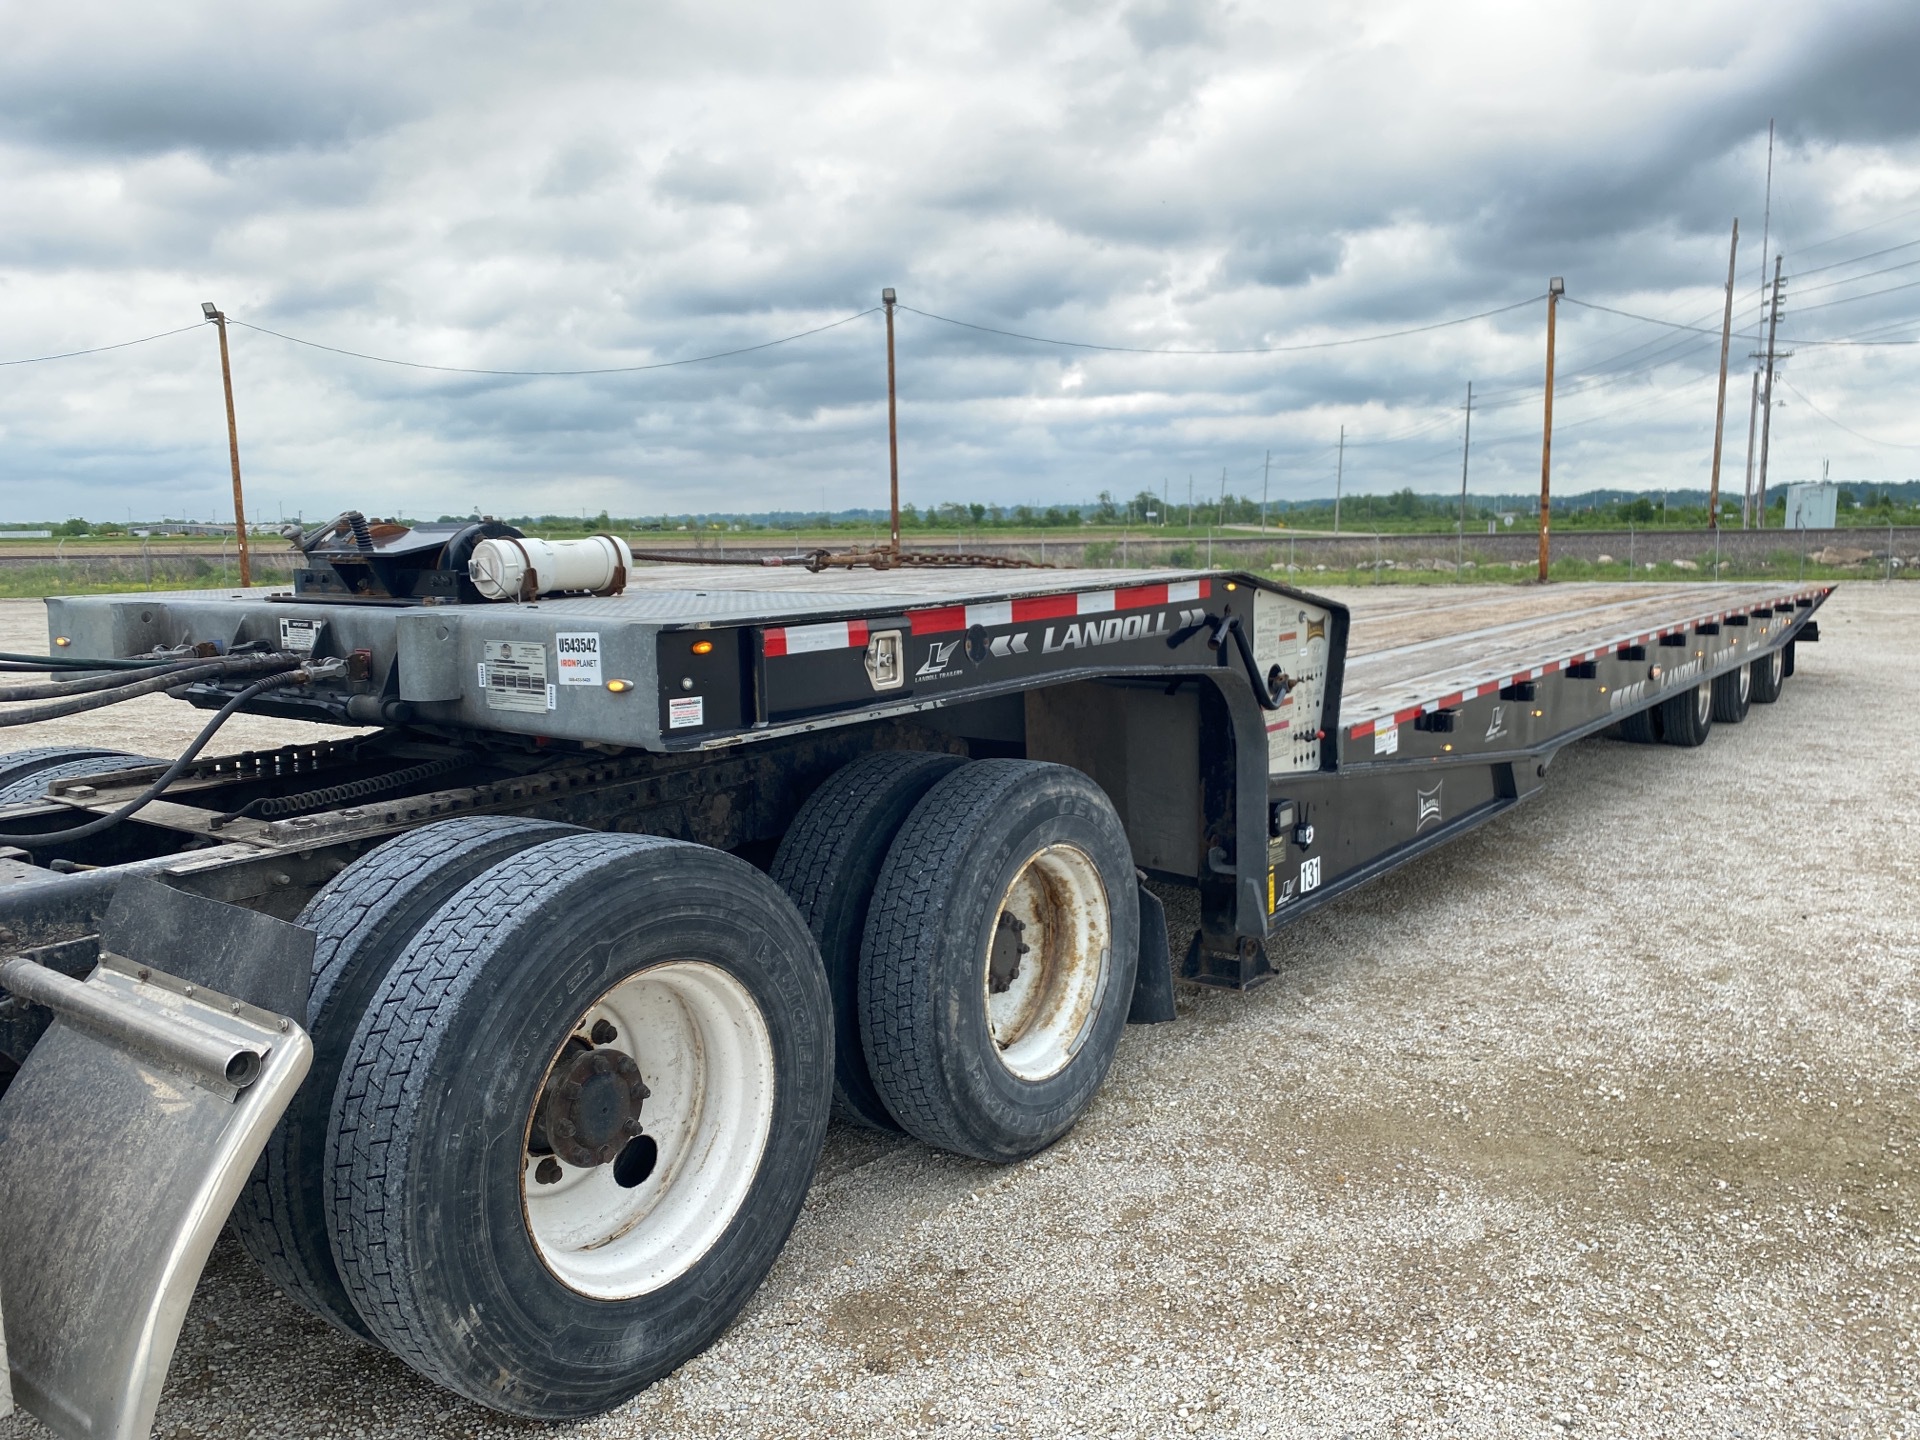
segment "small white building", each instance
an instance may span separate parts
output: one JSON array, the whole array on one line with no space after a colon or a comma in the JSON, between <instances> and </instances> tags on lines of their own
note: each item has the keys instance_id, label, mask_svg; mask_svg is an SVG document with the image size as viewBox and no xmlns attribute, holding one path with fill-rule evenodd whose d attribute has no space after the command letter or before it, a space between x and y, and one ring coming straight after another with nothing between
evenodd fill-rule
<instances>
[{"instance_id":1,"label":"small white building","mask_svg":"<svg viewBox=\"0 0 1920 1440\"><path fill-rule=\"evenodd\" d=\"M1786 489L1784 529L1828 529L1836 527L1838 485L1829 481L1789 485Z\"/></svg>"}]
</instances>

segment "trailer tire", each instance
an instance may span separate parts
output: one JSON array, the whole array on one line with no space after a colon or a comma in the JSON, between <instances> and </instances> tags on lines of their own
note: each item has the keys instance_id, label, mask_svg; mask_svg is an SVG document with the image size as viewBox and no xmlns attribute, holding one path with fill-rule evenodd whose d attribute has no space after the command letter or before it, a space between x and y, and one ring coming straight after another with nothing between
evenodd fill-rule
<instances>
[{"instance_id":1,"label":"trailer tire","mask_svg":"<svg viewBox=\"0 0 1920 1440\"><path fill-rule=\"evenodd\" d=\"M62 746L36 748L0 756L0 804L14 804L38 800L45 795L47 786L56 780L101 774L130 767L165 763L150 757L103 748Z\"/></svg>"},{"instance_id":2,"label":"trailer tire","mask_svg":"<svg viewBox=\"0 0 1920 1440\"><path fill-rule=\"evenodd\" d=\"M1742 722L1748 713L1752 695L1753 678L1750 666L1741 665L1714 678L1712 682L1712 718L1716 723L1737 724Z\"/></svg>"},{"instance_id":3,"label":"trailer tire","mask_svg":"<svg viewBox=\"0 0 1920 1440\"><path fill-rule=\"evenodd\" d=\"M449 901L390 971L353 1041L328 1141L328 1225L342 1277L373 1334L415 1370L476 1402L536 1420L575 1419L611 1409L706 1346L724 1329L770 1269L800 1211L823 1143L832 1097L832 1013L823 970L807 926L780 890L743 860L706 847L651 836L588 834L547 842L496 864ZM560 1161L587 1142L625 1145L613 1162ZM645 1140L654 1146L628 1169L627 1156ZM612 1106L596 1084L618 1079Z\"/></svg>"},{"instance_id":4,"label":"trailer tire","mask_svg":"<svg viewBox=\"0 0 1920 1440\"><path fill-rule=\"evenodd\" d=\"M367 1340L374 1338L342 1283L331 1249L325 1214L325 1159L327 1132L341 1066L369 1003L394 963L443 904L481 873L519 850L579 831L556 822L510 817L467 817L421 826L368 851L326 883L302 911L297 923L316 933L314 964L305 1020L314 1048L311 1072L269 1139L229 1220L241 1245L276 1287L344 1332Z\"/></svg>"},{"instance_id":5,"label":"trailer tire","mask_svg":"<svg viewBox=\"0 0 1920 1440\"><path fill-rule=\"evenodd\" d=\"M938 752L887 751L861 757L836 771L803 805L781 843L770 872L801 913L819 947L835 1011L834 1113L838 1118L879 1130L899 1131L869 1072L860 1032L859 981L860 949L871 903L886 855L907 816L935 784L966 762L962 757Z\"/></svg>"},{"instance_id":6,"label":"trailer tire","mask_svg":"<svg viewBox=\"0 0 1920 1440\"><path fill-rule=\"evenodd\" d=\"M1711 731L1714 718L1712 682L1703 681L1663 701L1659 707L1658 725L1661 738L1668 744L1686 748L1698 747L1704 743Z\"/></svg>"},{"instance_id":7,"label":"trailer tire","mask_svg":"<svg viewBox=\"0 0 1920 1440\"><path fill-rule=\"evenodd\" d=\"M1783 648L1776 648L1754 662L1749 667L1752 677L1751 699L1753 703L1771 704L1777 701L1782 691L1785 677L1785 657Z\"/></svg>"},{"instance_id":8,"label":"trailer tire","mask_svg":"<svg viewBox=\"0 0 1920 1440\"><path fill-rule=\"evenodd\" d=\"M1657 712L1660 707L1656 705L1632 713L1622 718L1618 725L1619 738L1635 744L1654 744L1660 741Z\"/></svg>"},{"instance_id":9,"label":"trailer tire","mask_svg":"<svg viewBox=\"0 0 1920 1440\"><path fill-rule=\"evenodd\" d=\"M1065 766L1020 760L985 760L955 771L934 787L911 813L887 857L870 911L860 959L861 1030L872 1075L891 1112L907 1131L932 1146L996 1163L1017 1161L1054 1143L1076 1123L1105 1077L1128 1015L1139 951L1138 891L1126 832L1106 795L1088 776ZM1034 963L1012 949L1035 926Z\"/></svg>"}]
</instances>

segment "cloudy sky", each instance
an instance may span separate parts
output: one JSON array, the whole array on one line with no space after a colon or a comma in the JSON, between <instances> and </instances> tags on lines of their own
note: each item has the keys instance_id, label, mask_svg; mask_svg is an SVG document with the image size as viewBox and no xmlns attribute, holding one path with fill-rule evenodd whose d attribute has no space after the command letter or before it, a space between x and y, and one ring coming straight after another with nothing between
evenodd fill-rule
<instances>
[{"instance_id":1,"label":"cloudy sky","mask_svg":"<svg viewBox=\"0 0 1920 1440\"><path fill-rule=\"evenodd\" d=\"M1464 390L1475 383L1473 490L1537 487L1546 279L1563 274L1570 299L1716 330L1733 218L1742 228L1723 484L1741 487L1760 276L1768 120L1778 123L1768 244L1789 275L1771 476L1897 479L1920 474L1919 346L1807 343L1920 336L1920 12L1906 3L1235 4L949 3L677 4L104 3L7 7L0 37L0 361L113 344L193 324L205 299L255 328L232 331L240 436L252 512L683 511L881 504L886 472L883 323L877 313L769 350L663 369L548 377L457 374L353 359L262 332L423 364L486 370L593 370L656 364L751 346L858 315L898 289L903 492L909 501L1066 502L1166 485L1259 494L1267 451L1276 499L1331 495L1342 425L1350 490L1457 487ZM103 354L0 368L0 519L231 514L215 334L205 327ZM1558 489L1704 485L1711 450L1718 337L1563 304L1555 454ZM1269 354L1143 354L1061 347L958 327L931 317L1112 347ZM1276 349L1408 330L1512 306L1485 319L1331 349Z\"/></svg>"}]
</instances>

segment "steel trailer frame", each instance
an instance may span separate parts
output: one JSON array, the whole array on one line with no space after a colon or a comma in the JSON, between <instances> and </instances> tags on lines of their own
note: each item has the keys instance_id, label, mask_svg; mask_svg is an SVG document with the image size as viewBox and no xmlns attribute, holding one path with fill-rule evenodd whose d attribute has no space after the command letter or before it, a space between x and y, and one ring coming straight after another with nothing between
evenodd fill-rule
<instances>
[{"instance_id":1,"label":"steel trailer frame","mask_svg":"<svg viewBox=\"0 0 1920 1440\"><path fill-rule=\"evenodd\" d=\"M382 728L370 735L201 761L137 817L86 840L22 840L0 865L0 1053L22 1068L0 1111L0 1205L49 1204L8 1154L87 1126L60 1074L107 1074L122 1051L175 1078L196 1127L170 1170L146 1150L134 1158L163 1172L146 1228L60 1250L67 1216L35 1220L35 1255L0 1252L0 1308L18 1323L10 1356L18 1392L66 1434L144 1434L192 1283L254 1154L304 1072L305 933L287 924L325 880L387 838L449 816L511 813L693 840L764 861L805 798L838 767L875 749L1054 759L1089 774L1116 803L1143 876L1198 888L1201 923L1184 955L1167 956L1147 933L1130 1019L1172 1019L1171 979L1244 989L1273 975L1267 941L1320 906L1537 794L1559 749L1779 651L1819 638L1813 615L1832 587L1716 587L1697 608L1665 596L1656 622L1601 629L1560 654L1489 645L1495 663L1417 674L1408 687L1354 685L1346 606L1247 572L1081 572L828 576L807 583L675 570L635 572L632 595L490 606L325 600L250 592L71 599L49 602L53 638L76 653L123 657L183 642L328 655L337 677L260 696L254 711ZM159 770L136 767L52 784L45 800L0 809L0 829L51 836L139 794ZM271 1083L233 1085L156 1045L176 1025ZM131 1266L148 1287L115 1326L96 1302L110 1276ZM204 708L225 704L236 686L200 682L183 695ZM128 1175L101 1173L105 1193L126 1196Z\"/></svg>"}]
</instances>

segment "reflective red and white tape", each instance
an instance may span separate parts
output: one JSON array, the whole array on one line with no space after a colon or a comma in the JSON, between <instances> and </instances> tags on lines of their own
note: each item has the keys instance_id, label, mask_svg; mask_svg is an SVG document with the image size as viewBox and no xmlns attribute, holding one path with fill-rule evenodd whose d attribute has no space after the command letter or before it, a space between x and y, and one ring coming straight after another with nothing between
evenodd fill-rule
<instances>
[{"instance_id":1,"label":"reflective red and white tape","mask_svg":"<svg viewBox=\"0 0 1920 1440\"><path fill-rule=\"evenodd\" d=\"M1204 600L1210 596L1211 582L1205 579L1097 591L1037 596L908 611L906 618L913 634L924 635L960 632L977 625L988 628L1056 619L1066 619ZM763 654L772 658L867 646L874 622L864 619L797 626L769 627L763 631Z\"/></svg>"}]
</instances>

